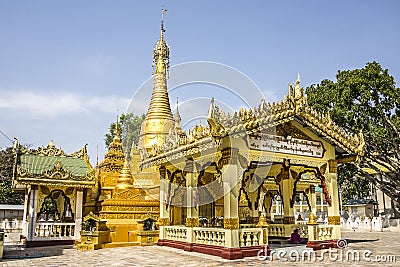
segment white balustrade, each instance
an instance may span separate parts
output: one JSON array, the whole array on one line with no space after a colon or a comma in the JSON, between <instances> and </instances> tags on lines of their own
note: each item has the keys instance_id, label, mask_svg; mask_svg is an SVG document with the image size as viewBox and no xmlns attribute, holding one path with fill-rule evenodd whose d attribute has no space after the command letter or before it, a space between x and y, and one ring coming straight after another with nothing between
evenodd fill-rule
<instances>
[{"instance_id":1,"label":"white balustrade","mask_svg":"<svg viewBox=\"0 0 400 267\"><path fill-rule=\"evenodd\" d=\"M36 223L35 234L35 239L44 239L49 240L53 239L57 240L62 239L74 239L75 223L48 223L39 222L41 223Z\"/></svg>"},{"instance_id":2,"label":"white balustrade","mask_svg":"<svg viewBox=\"0 0 400 267\"><path fill-rule=\"evenodd\" d=\"M170 240L181 241L186 241L187 239L187 227L181 226L167 226L165 227L166 239Z\"/></svg>"},{"instance_id":3,"label":"white balustrade","mask_svg":"<svg viewBox=\"0 0 400 267\"><path fill-rule=\"evenodd\" d=\"M284 224L270 224L268 228L268 236L279 237L283 237L285 233L284 228Z\"/></svg>"},{"instance_id":4,"label":"white balustrade","mask_svg":"<svg viewBox=\"0 0 400 267\"><path fill-rule=\"evenodd\" d=\"M21 230L22 221L18 221L18 219L11 220L5 219L6 220L0 221L0 228L6 230Z\"/></svg>"},{"instance_id":5,"label":"white balustrade","mask_svg":"<svg viewBox=\"0 0 400 267\"><path fill-rule=\"evenodd\" d=\"M262 241L262 235L261 237L262 229L258 228L245 228L243 229L239 229L239 235L240 247L255 246L261 245Z\"/></svg>"},{"instance_id":6,"label":"white balustrade","mask_svg":"<svg viewBox=\"0 0 400 267\"><path fill-rule=\"evenodd\" d=\"M225 229L219 228L210 228L194 227L195 243L202 244L206 244L218 246L224 246L225 244Z\"/></svg>"},{"instance_id":7,"label":"white balustrade","mask_svg":"<svg viewBox=\"0 0 400 267\"><path fill-rule=\"evenodd\" d=\"M332 236L333 226L323 225L318 225L317 228L317 240L321 241L326 240L331 240L332 238Z\"/></svg>"}]
</instances>

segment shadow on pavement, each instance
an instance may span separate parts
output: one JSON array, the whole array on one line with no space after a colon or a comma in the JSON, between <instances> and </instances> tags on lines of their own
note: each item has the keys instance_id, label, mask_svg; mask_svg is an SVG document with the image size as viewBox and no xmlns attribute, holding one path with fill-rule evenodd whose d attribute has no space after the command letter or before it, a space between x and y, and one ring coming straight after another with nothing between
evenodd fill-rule
<instances>
[{"instance_id":1,"label":"shadow on pavement","mask_svg":"<svg viewBox=\"0 0 400 267\"><path fill-rule=\"evenodd\" d=\"M51 257L54 256L62 255L65 249L72 249L73 247L72 245L66 246L58 246L44 247L26 248L22 245L5 245L4 248L3 257L2 261L9 261L22 259L33 258Z\"/></svg>"}]
</instances>

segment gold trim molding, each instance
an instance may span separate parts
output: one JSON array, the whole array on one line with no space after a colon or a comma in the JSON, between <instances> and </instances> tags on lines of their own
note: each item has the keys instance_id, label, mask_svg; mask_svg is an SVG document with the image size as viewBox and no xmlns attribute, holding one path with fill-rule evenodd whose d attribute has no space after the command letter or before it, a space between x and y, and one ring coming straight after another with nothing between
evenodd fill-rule
<instances>
[{"instance_id":1,"label":"gold trim molding","mask_svg":"<svg viewBox=\"0 0 400 267\"><path fill-rule=\"evenodd\" d=\"M199 218L186 218L186 223L184 224L188 227L197 227L199 224Z\"/></svg>"},{"instance_id":2,"label":"gold trim molding","mask_svg":"<svg viewBox=\"0 0 400 267\"><path fill-rule=\"evenodd\" d=\"M338 161L336 160L330 160L328 161L329 165L329 172L332 173L337 173L338 163Z\"/></svg>"},{"instance_id":3,"label":"gold trim molding","mask_svg":"<svg viewBox=\"0 0 400 267\"><path fill-rule=\"evenodd\" d=\"M340 216L328 216L328 225L340 225Z\"/></svg>"},{"instance_id":4,"label":"gold trim molding","mask_svg":"<svg viewBox=\"0 0 400 267\"><path fill-rule=\"evenodd\" d=\"M239 229L239 218L235 217L237 218L224 218L224 229Z\"/></svg>"},{"instance_id":5,"label":"gold trim molding","mask_svg":"<svg viewBox=\"0 0 400 267\"><path fill-rule=\"evenodd\" d=\"M170 219L168 218L159 218L158 221L158 225L161 226L169 226L170 224Z\"/></svg>"},{"instance_id":6,"label":"gold trim molding","mask_svg":"<svg viewBox=\"0 0 400 267\"><path fill-rule=\"evenodd\" d=\"M284 216L283 221L284 224L295 224L295 220L294 216Z\"/></svg>"}]
</instances>

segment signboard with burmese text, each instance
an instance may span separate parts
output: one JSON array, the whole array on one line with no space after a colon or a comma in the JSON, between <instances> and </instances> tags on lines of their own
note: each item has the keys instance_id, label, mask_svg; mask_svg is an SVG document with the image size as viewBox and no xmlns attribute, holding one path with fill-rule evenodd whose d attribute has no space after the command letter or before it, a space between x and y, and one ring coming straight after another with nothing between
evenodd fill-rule
<instances>
[{"instance_id":1,"label":"signboard with burmese text","mask_svg":"<svg viewBox=\"0 0 400 267\"><path fill-rule=\"evenodd\" d=\"M321 142L295 138L289 136L287 137L280 136L267 134L256 134L249 136L249 147L250 149L266 151L278 153L282 153L295 155L306 156L311 157L322 158L325 150Z\"/></svg>"}]
</instances>

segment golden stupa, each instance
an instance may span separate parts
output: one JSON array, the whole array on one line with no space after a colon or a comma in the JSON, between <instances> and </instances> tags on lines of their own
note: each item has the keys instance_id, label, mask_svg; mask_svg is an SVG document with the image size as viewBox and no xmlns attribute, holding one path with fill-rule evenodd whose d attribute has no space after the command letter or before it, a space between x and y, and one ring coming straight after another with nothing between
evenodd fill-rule
<instances>
[{"instance_id":1,"label":"golden stupa","mask_svg":"<svg viewBox=\"0 0 400 267\"><path fill-rule=\"evenodd\" d=\"M167 89L167 76L169 76L169 69L170 65L169 54L170 50L164 38L164 28L163 21L162 19L160 37L155 46L153 52L153 65L154 87L149 107L144 122L142 123L138 148L147 152L160 148L165 138L174 127L174 121L170 105Z\"/></svg>"},{"instance_id":2,"label":"golden stupa","mask_svg":"<svg viewBox=\"0 0 400 267\"><path fill-rule=\"evenodd\" d=\"M143 221L150 218L156 220L159 215L159 201L152 197L159 195L159 177L158 172L150 170L144 172L140 170L141 157L140 152L149 153L161 148L166 137L171 131L177 130L177 134L184 134L181 128L179 111L173 116L170 105L167 89L167 78L169 70L169 48L164 38L164 27L162 18L160 37L154 48L153 55L153 64L154 86L149 108L141 128L138 147L132 144L130 165L124 154L121 139L121 130L117 121L113 139L103 161L97 167L98 185L90 191L86 198L85 214L92 212L99 215L100 220L106 220L106 224L110 231L110 238L111 242L103 246L108 247L157 243L158 234L153 231L147 241L143 242L145 234L143 230Z\"/></svg>"}]
</instances>

